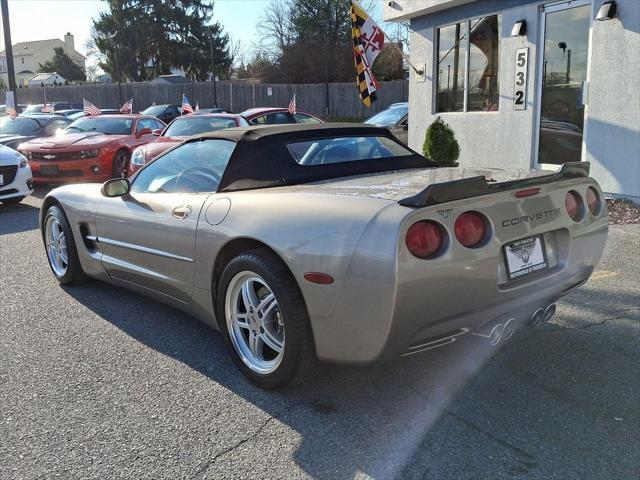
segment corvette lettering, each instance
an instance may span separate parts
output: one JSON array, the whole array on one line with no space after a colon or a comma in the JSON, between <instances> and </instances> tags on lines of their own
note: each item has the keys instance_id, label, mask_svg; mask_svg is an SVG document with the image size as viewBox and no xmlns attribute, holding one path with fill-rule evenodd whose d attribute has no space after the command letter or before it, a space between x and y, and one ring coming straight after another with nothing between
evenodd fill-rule
<instances>
[{"instance_id":1,"label":"corvette lettering","mask_svg":"<svg viewBox=\"0 0 640 480\"><path fill-rule=\"evenodd\" d=\"M560 214L560 208L556 208L549 210L543 211L523 216L506 219L502 221L502 227L508 227L524 223L534 222L534 221L557 216Z\"/></svg>"}]
</instances>

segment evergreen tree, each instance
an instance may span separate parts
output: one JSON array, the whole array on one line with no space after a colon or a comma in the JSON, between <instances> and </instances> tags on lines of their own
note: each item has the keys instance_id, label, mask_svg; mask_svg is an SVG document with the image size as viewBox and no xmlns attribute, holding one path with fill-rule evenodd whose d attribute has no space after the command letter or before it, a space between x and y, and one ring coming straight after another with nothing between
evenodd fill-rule
<instances>
[{"instance_id":1,"label":"evergreen tree","mask_svg":"<svg viewBox=\"0 0 640 480\"><path fill-rule=\"evenodd\" d=\"M94 20L92 37L96 48L104 57L99 66L116 80L146 81L163 74L170 74L172 69L182 69L189 78L196 80L207 80L211 73L211 54L213 49L215 74L226 74L231 65L228 49L229 39L218 22L211 23L213 16L213 2L205 0L108 0L109 9Z\"/></svg>"},{"instance_id":2,"label":"evergreen tree","mask_svg":"<svg viewBox=\"0 0 640 480\"><path fill-rule=\"evenodd\" d=\"M39 71L49 73L57 73L68 81L86 81L86 76L84 70L68 56L62 47L55 47L53 58L39 65Z\"/></svg>"}]
</instances>

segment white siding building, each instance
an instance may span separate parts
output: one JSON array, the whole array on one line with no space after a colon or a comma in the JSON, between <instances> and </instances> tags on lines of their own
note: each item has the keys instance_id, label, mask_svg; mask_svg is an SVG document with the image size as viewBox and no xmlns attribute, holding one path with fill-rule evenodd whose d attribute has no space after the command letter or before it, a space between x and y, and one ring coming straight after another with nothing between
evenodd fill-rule
<instances>
[{"instance_id":1,"label":"white siding building","mask_svg":"<svg viewBox=\"0 0 640 480\"><path fill-rule=\"evenodd\" d=\"M411 61L425 70L422 77L411 72L409 95L409 145L420 152L427 126L439 116L453 128L461 147L460 164L509 168L556 168L565 161L591 161L591 172L606 192L640 199L640 0L581 0L563 1L521 0L395 0L385 3L384 20L411 22ZM596 18L608 8L612 17Z\"/></svg>"},{"instance_id":2,"label":"white siding building","mask_svg":"<svg viewBox=\"0 0 640 480\"><path fill-rule=\"evenodd\" d=\"M52 39L23 42L18 43L12 46L16 84L19 85L28 85L30 80L39 72L39 65L44 63L54 57L54 48L62 47L67 55L84 70L85 68L85 57L75 50L74 38L72 34L68 33L64 36L64 41L57 39ZM4 81L5 85L8 85L8 79L6 57L5 50L0 53L0 76Z\"/></svg>"}]
</instances>

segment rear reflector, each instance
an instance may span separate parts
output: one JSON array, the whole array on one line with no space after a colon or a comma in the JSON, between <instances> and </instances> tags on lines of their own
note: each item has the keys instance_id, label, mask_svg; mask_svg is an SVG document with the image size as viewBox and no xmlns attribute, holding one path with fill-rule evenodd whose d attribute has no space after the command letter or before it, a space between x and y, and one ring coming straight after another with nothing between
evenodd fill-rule
<instances>
[{"instance_id":1,"label":"rear reflector","mask_svg":"<svg viewBox=\"0 0 640 480\"><path fill-rule=\"evenodd\" d=\"M485 217L477 212L465 212L456 219L454 227L455 235L458 241L464 246L470 248L477 246L484 240L487 230Z\"/></svg>"},{"instance_id":2,"label":"rear reflector","mask_svg":"<svg viewBox=\"0 0 640 480\"><path fill-rule=\"evenodd\" d=\"M580 220L582 216L582 200L580 196L577 192L573 191L569 191L565 197L565 207L568 214L572 220L576 222Z\"/></svg>"},{"instance_id":3,"label":"rear reflector","mask_svg":"<svg viewBox=\"0 0 640 480\"><path fill-rule=\"evenodd\" d=\"M405 240L406 245L409 251L415 256L421 258L428 258L433 256L441 250L444 240L444 232L442 227L436 222L424 220L415 223L408 229Z\"/></svg>"},{"instance_id":4,"label":"rear reflector","mask_svg":"<svg viewBox=\"0 0 640 480\"><path fill-rule=\"evenodd\" d=\"M517 192L516 191L515 197L520 198L527 197L535 195L539 193L541 189L539 188L528 188L530 189L521 190Z\"/></svg>"},{"instance_id":5,"label":"rear reflector","mask_svg":"<svg viewBox=\"0 0 640 480\"><path fill-rule=\"evenodd\" d=\"M321 284L331 284L335 281L330 275L318 272L308 272L304 274L304 278L308 281L312 283Z\"/></svg>"}]
</instances>

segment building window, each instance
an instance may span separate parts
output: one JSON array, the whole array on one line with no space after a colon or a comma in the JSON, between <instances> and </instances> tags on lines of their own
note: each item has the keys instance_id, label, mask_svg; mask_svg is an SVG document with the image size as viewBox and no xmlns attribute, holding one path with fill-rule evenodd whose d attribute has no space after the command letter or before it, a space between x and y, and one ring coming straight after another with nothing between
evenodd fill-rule
<instances>
[{"instance_id":1,"label":"building window","mask_svg":"<svg viewBox=\"0 0 640 480\"><path fill-rule=\"evenodd\" d=\"M24 57L21 57L21 63L24 64Z\"/></svg>"},{"instance_id":2,"label":"building window","mask_svg":"<svg viewBox=\"0 0 640 480\"><path fill-rule=\"evenodd\" d=\"M493 111L498 111L499 87L498 78L499 56L499 15L493 15L459 23L437 29L438 60L436 72L437 83L436 112Z\"/></svg>"}]
</instances>

